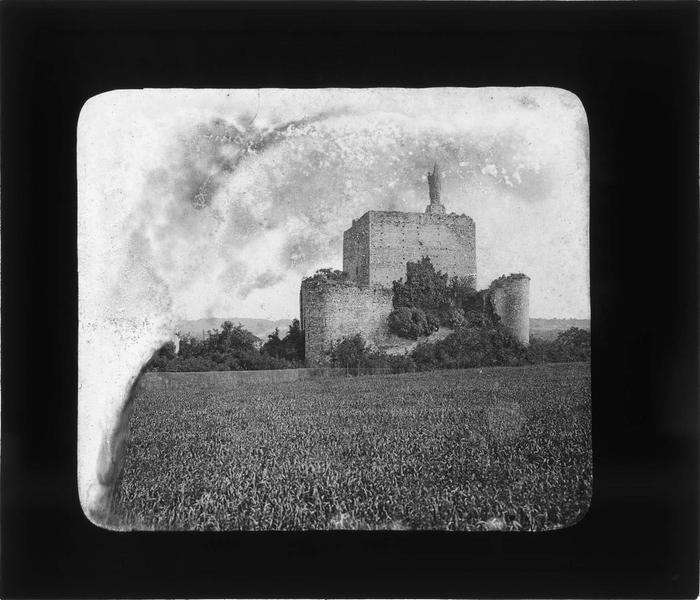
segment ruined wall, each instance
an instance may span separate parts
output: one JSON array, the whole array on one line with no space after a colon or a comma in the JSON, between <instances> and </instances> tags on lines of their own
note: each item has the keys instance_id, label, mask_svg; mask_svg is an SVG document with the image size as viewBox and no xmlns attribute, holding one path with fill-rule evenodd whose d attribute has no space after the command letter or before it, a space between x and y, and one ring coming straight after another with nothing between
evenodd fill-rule
<instances>
[{"instance_id":1,"label":"ruined wall","mask_svg":"<svg viewBox=\"0 0 700 600\"><path fill-rule=\"evenodd\" d=\"M381 343L388 335L387 318L392 309L392 293L390 289L375 286L357 285L353 282L324 282L302 281L300 298L301 319L305 341L305 348L307 365L314 366L325 364L328 360L327 354L332 343L344 337L359 333L367 340L375 344Z\"/></svg>"},{"instance_id":2,"label":"ruined wall","mask_svg":"<svg viewBox=\"0 0 700 600\"><path fill-rule=\"evenodd\" d=\"M368 282L372 284L390 286L394 280L406 277L406 262L418 262L423 256L429 256L436 269L452 276L476 276L477 269L476 262L475 223L469 216L453 214L448 215L398 212L379 212L371 211L369 215L369 243L370 253Z\"/></svg>"},{"instance_id":3,"label":"ruined wall","mask_svg":"<svg viewBox=\"0 0 700 600\"><path fill-rule=\"evenodd\" d=\"M493 308L503 324L523 344L529 344L529 287L530 279L526 276L521 274L500 278L492 283L490 289L490 297Z\"/></svg>"},{"instance_id":4,"label":"ruined wall","mask_svg":"<svg viewBox=\"0 0 700 600\"><path fill-rule=\"evenodd\" d=\"M350 279L366 284L369 284L369 241L370 237L369 226L369 213L365 213L361 218L354 220L352 227L344 232L343 239L343 270L349 274Z\"/></svg>"}]
</instances>

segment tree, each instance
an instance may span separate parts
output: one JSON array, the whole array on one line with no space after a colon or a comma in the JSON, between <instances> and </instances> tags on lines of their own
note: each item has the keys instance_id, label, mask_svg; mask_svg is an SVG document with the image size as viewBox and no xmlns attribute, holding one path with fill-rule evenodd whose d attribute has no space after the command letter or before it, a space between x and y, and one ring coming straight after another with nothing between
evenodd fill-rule
<instances>
[{"instance_id":1,"label":"tree","mask_svg":"<svg viewBox=\"0 0 700 600\"><path fill-rule=\"evenodd\" d=\"M180 339L178 357L182 359L198 356L201 351L201 341L190 334L179 335Z\"/></svg>"},{"instance_id":2,"label":"tree","mask_svg":"<svg viewBox=\"0 0 700 600\"><path fill-rule=\"evenodd\" d=\"M167 370L171 363L176 357L176 350L174 342L168 341L155 351L150 360L146 363L145 368L146 371L162 371Z\"/></svg>"},{"instance_id":3,"label":"tree","mask_svg":"<svg viewBox=\"0 0 700 600\"><path fill-rule=\"evenodd\" d=\"M531 337L528 349L528 360L532 363L557 362L568 362L587 361L591 358L590 335L589 331L575 327L572 327L558 334L556 340L543 340L535 337Z\"/></svg>"},{"instance_id":4,"label":"tree","mask_svg":"<svg viewBox=\"0 0 700 600\"><path fill-rule=\"evenodd\" d=\"M210 343L214 345L217 350L224 352L236 351L257 350L256 345L258 338L244 328L242 324L235 326L229 321L225 321L221 327L221 331L215 330L209 337Z\"/></svg>"},{"instance_id":5,"label":"tree","mask_svg":"<svg viewBox=\"0 0 700 600\"><path fill-rule=\"evenodd\" d=\"M452 329L459 329L467 324L467 320L463 308L450 307L446 309L444 309L440 312L439 319L440 323Z\"/></svg>"},{"instance_id":6,"label":"tree","mask_svg":"<svg viewBox=\"0 0 700 600\"><path fill-rule=\"evenodd\" d=\"M278 357L282 357L284 354L284 344L282 340L279 335L279 328L275 328L274 332L268 335L268 339L266 343L262 346L261 351L271 356Z\"/></svg>"},{"instance_id":7,"label":"tree","mask_svg":"<svg viewBox=\"0 0 700 600\"><path fill-rule=\"evenodd\" d=\"M442 326L457 329L466 325L465 313L484 304L483 298L475 288L474 276L462 277L455 276L449 279L447 275L435 269L429 257L423 257L419 262L407 262L407 273L405 283L402 279L393 282L393 300L394 312L390 317L389 327L391 331L402 337L414 339L423 335L428 335ZM424 313L427 324L425 328L418 324L422 320L420 315ZM408 312L398 309L409 309L420 313L411 312L410 320Z\"/></svg>"},{"instance_id":8,"label":"tree","mask_svg":"<svg viewBox=\"0 0 700 600\"><path fill-rule=\"evenodd\" d=\"M443 339L432 344L428 343L419 344L412 353L412 357L417 367L422 370L427 370L441 368L466 368L480 366L513 366L526 363L528 358L527 349L514 338L502 325L486 322L470 326L466 325L458 329Z\"/></svg>"},{"instance_id":9,"label":"tree","mask_svg":"<svg viewBox=\"0 0 700 600\"><path fill-rule=\"evenodd\" d=\"M388 325L389 331L400 337L414 340L421 336L429 335L436 327L436 322L434 318L429 321L425 312L420 309L401 306L393 310L388 317Z\"/></svg>"},{"instance_id":10,"label":"tree","mask_svg":"<svg viewBox=\"0 0 700 600\"><path fill-rule=\"evenodd\" d=\"M358 368L365 365L370 354L370 352L365 340L361 334L357 334L353 336L346 337L332 345L330 354L331 364L334 366L346 368Z\"/></svg>"},{"instance_id":11,"label":"tree","mask_svg":"<svg viewBox=\"0 0 700 600\"><path fill-rule=\"evenodd\" d=\"M288 332L282 340L279 335L279 330L277 327L273 333L268 335L268 340L262 347L261 352L270 356L298 363L304 362L304 339L299 320L295 318L290 325Z\"/></svg>"},{"instance_id":12,"label":"tree","mask_svg":"<svg viewBox=\"0 0 700 600\"><path fill-rule=\"evenodd\" d=\"M272 340L272 345L281 348L280 357L257 349L260 340L240 324L236 326L228 321L222 324L221 329L210 330L204 339L200 340L186 334L181 337L179 353L175 354L175 346L171 343L165 345L155 353L146 366L146 370L173 371L207 371L277 369L296 367L298 363L286 358L284 349L286 343L290 348L296 341L293 334L291 338L287 335L284 340L279 340L279 330L269 336Z\"/></svg>"},{"instance_id":13,"label":"tree","mask_svg":"<svg viewBox=\"0 0 700 600\"><path fill-rule=\"evenodd\" d=\"M286 358L289 360L296 360L303 362L305 358L305 346L304 335L302 331L299 319L294 318L290 326L288 332L284 339L284 341L287 347L287 354Z\"/></svg>"},{"instance_id":14,"label":"tree","mask_svg":"<svg viewBox=\"0 0 700 600\"><path fill-rule=\"evenodd\" d=\"M407 268L406 283L402 279L393 282L393 304L395 308L401 307L418 308L424 311L438 311L449 304L448 278L447 274L436 271L429 257L423 257L419 262L407 262Z\"/></svg>"},{"instance_id":15,"label":"tree","mask_svg":"<svg viewBox=\"0 0 700 600\"><path fill-rule=\"evenodd\" d=\"M465 304L469 303L477 294L476 285L474 276L454 276L450 279L448 293L452 306L460 309L465 310Z\"/></svg>"},{"instance_id":16,"label":"tree","mask_svg":"<svg viewBox=\"0 0 700 600\"><path fill-rule=\"evenodd\" d=\"M556 341L561 346L563 353L569 361L583 361L590 360L591 350L591 339L589 331L576 327L572 327L559 334Z\"/></svg>"}]
</instances>

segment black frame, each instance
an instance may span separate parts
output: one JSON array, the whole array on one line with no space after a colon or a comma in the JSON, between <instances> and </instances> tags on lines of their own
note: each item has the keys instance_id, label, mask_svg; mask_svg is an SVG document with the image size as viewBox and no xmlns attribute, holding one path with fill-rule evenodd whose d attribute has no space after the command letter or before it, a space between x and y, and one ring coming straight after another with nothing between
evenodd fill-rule
<instances>
[{"instance_id":1,"label":"black frame","mask_svg":"<svg viewBox=\"0 0 700 600\"><path fill-rule=\"evenodd\" d=\"M0 3L2 34L2 332L1 597L396 597L696 597L698 592L698 5L693 2L437 2L433 3L15 2ZM149 87L416 87L422 86L544 85L569 89L582 99L590 124L594 479L594 498L588 515L573 528L540 534L377 532L271 533L114 533L91 526L80 510L76 485L77 386L76 123L82 104L91 96L110 89Z\"/></svg>"}]
</instances>

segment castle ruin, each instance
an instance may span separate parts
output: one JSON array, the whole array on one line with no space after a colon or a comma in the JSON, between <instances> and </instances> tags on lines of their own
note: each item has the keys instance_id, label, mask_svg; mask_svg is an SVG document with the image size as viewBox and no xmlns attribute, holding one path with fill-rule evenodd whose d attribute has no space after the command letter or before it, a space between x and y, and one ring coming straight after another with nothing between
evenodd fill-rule
<instances>
[{"instance_id":1,"label":"castle ruin","mask_svg":"<svg viewBox=\"0 0 700 600\"><path fill-rule=\"evenodd\" d=\"M439 166L435 164L432 173L428 173L429 194L430 202L423 213L391 211L369 211L354 221L343 237L343 269L348 279L330 282L311 278L303 279L300 292L300 320L304 335L307 364L314 366L327 362L331 344L345 337L359 333L370 342L379 346L386 345L389 337L387 318L393 307L392 282L406 276L406 264L428 256L436 270L454 276L470 278L476 286L477 265L476 258L476 225L469 216L446 212L441 200L441 184ZM527 344L529 340L529 278L523 275L497 278L490 286L486 296L502 322L520 342Z\"/></svg>"}]
</instances>

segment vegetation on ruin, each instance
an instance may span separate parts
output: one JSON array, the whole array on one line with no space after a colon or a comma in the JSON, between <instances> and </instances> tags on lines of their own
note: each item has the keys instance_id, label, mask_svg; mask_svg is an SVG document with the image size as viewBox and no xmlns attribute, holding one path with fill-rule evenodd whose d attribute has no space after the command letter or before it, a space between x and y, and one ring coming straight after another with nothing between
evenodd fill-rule
<instances>
[{"instance_id":1,"label":"vegetation on ruin","mask_svg":"<svg viewBox=\"0 0 700 600\"><path fill-rule=\"evenodd\" d=\"M260 340L239 324L235 327L229 320L223 323L221 329L209 330L202 340L188 334L181 337L178 352L173 342L168 342L156 351L145 367L146 371L192 372L205 371L277 369L303 367L304 353L304 345L299 322L295 318L284 338L280 338L278 329L268 336L268 341L260 347Z\"/></svg>"},{"instance_id":2,"label":"vegetation on ruin","mask_svg":"<svg viewBox=\"0 0 700 600\"><path fill-rule=\"evenodd\" d=\"M407 262L406 282L402 279L393 282L393 309L388 318L389 331L400 337L414 340L429 335L441 326L457 328L466 323L466 312L470 311L478 293L475 289L473 278L455 276L449 279L447 274L436 271L429 257L423 257L419 262Z\"/></svg>"},{"instance_id":3,"label":"vegetation on ruin","mask_svg":"<svg viewBox=\"0 0 700 600\"><path fill-rule=\"evenodd\" d=\"M335 269L327 268L323 268L316 271L313 276L305 277L302 282L321 284L343 283L349 281L349 275L347 272Z\"/></svg>"},{"instance_id":4,"label":"vegetation on ruin","mask_svg":"<svg viewBox=\"0 0 700 600\"><path fill-rule=\"evenodd\" d=\"M508 275L502 275L493 281L490 285L491 289L500 285L506 282L513 281L517 281L530 278L527 275L522 273L512 273Z\"/></svg>"},{"instance_id":5,"label":"vegetation on ruin","mask_svg":"<svg viewBox=\"0 0 700 600\"><path fill-rule=\"evenodd\" d=\"M123 472L117 487L111 525L150 529L218 530L305 529L410 529L539 531L564 527L582 519L590 502L592 483L590 366L583 363L503 369L462 370L367 377L311 380L274 384L246 384L218 391L181 388L169 393L158 387L136 396Z\"/></svg>"},{"instance_id":6,"label":"vegetation on ruin","mask_svg":"<svg viewBox=\"0 0 700 600\"><path fill-rule=\"evenodd\" d=\"M389 331L399 337L416 340L429 335L442 326L454 330L446 338L433 342L422 341L408 356L415 370L423 370L488 366L509 366L550 362L590 361L590 333L584 329L573 328L560 334L556 339L546 341L533 338L528 348L517 340L502 324L489 299L489 290L476 291L473 279L455 277L448 279L447 275L435 270L429 258L425 256L421 261L407 264L407 279L393 282L393 309L388 318ZM491 289L506 282L528 279L522 272L498 277L492 284ZM371 358L374 364L382 361L375 353Z\"/></svg>"}]
</instances>

